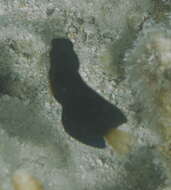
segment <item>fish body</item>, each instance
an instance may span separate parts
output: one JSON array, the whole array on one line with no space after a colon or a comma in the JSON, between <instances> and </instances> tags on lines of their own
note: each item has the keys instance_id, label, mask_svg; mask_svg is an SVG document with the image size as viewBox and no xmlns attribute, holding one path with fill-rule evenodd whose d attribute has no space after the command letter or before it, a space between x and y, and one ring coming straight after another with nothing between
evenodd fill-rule
<instances>
[{"instance_id":1,"label":"fish body","mask_svg":"<svg viewBox=\"0 0 171 190\"><path fill-rule=\"evenodd\" d=\"M50 52L50 60L51 66L49 74L50 81L51 87L53 94L56 99L62 106L62 121L65 131L73 137L83 143L92 146L100 148L104 148L105 146L104 136L113 128L116 128L127 121L125 116L120 109L115 106L106 100L87 85L81 77L79 73L79 61L77 56L73 49L73 45L71 41L67 39L53 39L52 42L52 48Z\"/></svg>"}]
</instances>

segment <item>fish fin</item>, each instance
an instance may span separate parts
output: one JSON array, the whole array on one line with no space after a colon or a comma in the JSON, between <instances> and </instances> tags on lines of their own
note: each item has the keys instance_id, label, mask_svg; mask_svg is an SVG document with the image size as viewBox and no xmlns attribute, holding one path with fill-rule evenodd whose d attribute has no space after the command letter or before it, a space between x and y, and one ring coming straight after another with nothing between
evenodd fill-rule
<instances>
[{"instance_id":1,"label":"fish fin","mask_svg":"<svg viewBox=\"0 0 171 190\"><path fill-rule=\"evenodd\" d=\"M106 144L104 138L100 136L95 137L91 138L93 137L88 137L88 136L84 138L79 138L78 140L78 138L76 139L83 143L90 146L98 148L105 148L106 146Z\"/></svg>"},{"instance_id":2,"label":"fish fin","mask_svg":"<svg viewBox=\"0 0 171 190\"><path fill-rule=\"evenodd\" d=\"M48 80L48 95L49 93L52 97L54 93L53 94L52 86L50 80Z\"/></svg>"},{"instance_id":3,"label":"fish fin","mask_svg":"<svg viewBox=\"0 0 171 190\"><path fill-rule=\"evenodd\" d=\"M127 132L125 131L114 128L112 129L110 129L106 135L104 136L106 137L104 137L107 142L112 148L115 151L121 154L127 153L131 151L131 147L132 149L134 142L135 144L135 137L134 137Z\"/></svg>"},{"instance_id":4,"label":"fish fin","mask_svg":"<svg viewBox=\"0 0 171 190\"><path fill-rule=\"evenodd\" d=\"M54 98L53 93L51 88L49 86L48 91L49 96L50 94L49 98L50 96L49 101L50 105L53 105L54 103Z\"/></svg>"}]
</instances>

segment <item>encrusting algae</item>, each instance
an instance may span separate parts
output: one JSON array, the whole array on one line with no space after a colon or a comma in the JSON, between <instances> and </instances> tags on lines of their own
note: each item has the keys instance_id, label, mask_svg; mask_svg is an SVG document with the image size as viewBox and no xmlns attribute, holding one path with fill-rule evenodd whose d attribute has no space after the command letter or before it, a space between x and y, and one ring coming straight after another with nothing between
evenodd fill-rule
<instances>
[{"instance_id":1,"label":"encrusting algae","mask_svg":"<svg viewBox=\"0 0 171 190\"><path fill-rule=\"evenodd\" d=\"M141 116L142 122L147 121L144 126L153 133L157 134L159 141L155 144L155 148L160 152L162 157L167 161L167 169L170 170L170 177L171 175L171 31L156 27L151 30L148 29L144 31L144 36L143 36L137 40L136 48L129 52L126 58L128 64L127 71L128 80L129 84L135 95L135 98L139 105L143 105L143 109L140 114Z\"/></svg>"}]
</instances>

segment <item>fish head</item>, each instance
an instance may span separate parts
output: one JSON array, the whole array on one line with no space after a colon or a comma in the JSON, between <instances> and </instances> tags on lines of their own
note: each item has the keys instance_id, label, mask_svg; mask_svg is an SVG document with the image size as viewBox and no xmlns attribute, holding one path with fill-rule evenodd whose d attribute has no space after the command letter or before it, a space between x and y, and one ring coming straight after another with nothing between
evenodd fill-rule
<instances>
[{"instance_id":1,"label":"fish head","mask_svg":"<svg viewBox=\"0 0 171 190\"><path fill-rule=\"evenodd\" d=\"M53 67L58 69L58 70L66 73L67 72L77 72L79 68L79 61L77 56L73 48L73 44L72 43L69 39L61 38L59 39L53 39L51 43L52 49L51 47L50 55L51 65L53 65Z\"/></svg>"}]
</instances>

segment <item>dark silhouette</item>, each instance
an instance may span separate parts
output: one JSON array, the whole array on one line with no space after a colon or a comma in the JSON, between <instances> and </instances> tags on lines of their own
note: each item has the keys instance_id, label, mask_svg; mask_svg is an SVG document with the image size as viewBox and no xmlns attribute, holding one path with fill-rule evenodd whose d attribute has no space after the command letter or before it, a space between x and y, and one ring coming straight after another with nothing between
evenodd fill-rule
<instances>
[{"instance_id":1,"label":"dark silhouette","mask_svg":"<svg viewBox=\"0 0 171 190\"><path fill-rule=\"evenodd\" d=\"M77 56L73 49L73 45L71 41L67 39L52 39L52 48L50 52L50 58L51 66L49 74L50 81L51 87L53 94L57 101L61 104L63 109L62 118L62 122L66 132L70 134L73 137L81 142L95 147L104 148L105 146L104 136L111 128L115 128L127 121L126 117L123 114L118 108L107 101L93 90L84 82L79 73L79 61Z\"/></svg>"}]
</instances>

